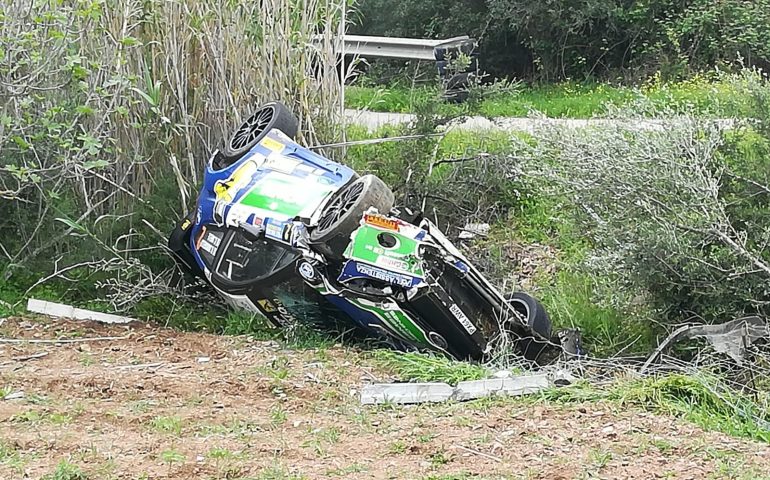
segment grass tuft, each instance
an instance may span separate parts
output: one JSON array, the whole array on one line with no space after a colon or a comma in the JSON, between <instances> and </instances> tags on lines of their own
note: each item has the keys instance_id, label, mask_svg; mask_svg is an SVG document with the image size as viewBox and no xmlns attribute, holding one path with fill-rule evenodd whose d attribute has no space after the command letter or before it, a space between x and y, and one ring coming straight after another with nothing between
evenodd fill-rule
<instances>
[{"instance_id":1,"label":"grass tuft","mask_svg":"<svg viewBox=\"0 0 770 480\"><path fill-rule=\"evenodd\" d=\"M41 480L87 480L90 478L76 465L71 463L66 460L62 460L53 472L42 477Z\"/></svg>"},{"instance_id":2,"label":"grass tuft","mask_svg":"<svg viewBox=\"0 0 770 480\"><path fill-rule=\"evenodd\" d=\"M386 350L378 350L373 352L373 356L376 363L395 374L401 380L411 382L444 382L454 385L461 381L482 379L488 376L488 370L480 365L453 360L445 357L431 354L411 353L403 353Z\"/></svg>"},{"instance_id":3,"label":"grass tuft","mask_svg":"<svg viewBox=\"0 0 770 480\"><path fill-rule=\"evenodd\" d=\"M770 443L770 409L739 392L721 387L716 379L705 374L692 375L675 374L671 375L617 382L605 389L594 388L583 381L568 387L544 391L542 398L547 400L568 403L594 402L604 400L619 402L623 405L640 407L653 412L676 416L696 424L707 430L719 431L733 436L749 438Z\"/></svg>"}]
</instances>

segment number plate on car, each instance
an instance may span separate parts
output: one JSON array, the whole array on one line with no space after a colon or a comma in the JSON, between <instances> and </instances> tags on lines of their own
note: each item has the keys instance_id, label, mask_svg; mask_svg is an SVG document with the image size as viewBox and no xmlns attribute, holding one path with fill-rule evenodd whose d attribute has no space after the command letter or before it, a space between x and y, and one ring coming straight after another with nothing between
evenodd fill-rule
<instances>
[{"instance_id":1,"label":"number plate on car","mask_svg":"<svg viewBox=\"0 0 770 480\"><path fill-rule=\"evenodd\" d=\"M451 313L452 313L471 336L477 331L477 329L468 318L456 304L452 304L450 308Z\"/></svg>"}]
</instances>

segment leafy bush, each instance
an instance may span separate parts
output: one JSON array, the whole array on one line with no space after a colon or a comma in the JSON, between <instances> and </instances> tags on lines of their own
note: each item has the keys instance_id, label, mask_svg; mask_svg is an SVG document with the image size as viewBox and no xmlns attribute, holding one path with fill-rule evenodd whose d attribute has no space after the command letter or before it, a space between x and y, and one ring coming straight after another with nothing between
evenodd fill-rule
<instances>
[{"instance_id":1,"label":"leafy bush","mask_svg":"<svg viewBox=\"0 0 770 480\"><path fill-rule=\"evenodd\" d=\"M766 246L770 238L770 216L766 215L770 162L767 137L762 133L762 120L757 124L736 124L734 128L685 116L669 120L665 125L645 124L638 118L620 118L615 122L587 129L546 128L533 134L537 141L527 156L524 171L545 182L550 193L572 199L576 207L574 219L592 242L595 251L584 263L600 278L609 279L623 298L648 301L669 319L678 320L695 316L710 321L719 321L747 313L770 313L765 299L770 291L770 258ZM770 85L758 72L746 72L735 81L752 92L749 98L766 99ZM757 103L752 110L759 113L768 106Z\"/></svg>"},{"instance_id":2,"label":"leafy bush","mask_svg":"<svg viewBox=\"0 0 770 480\"><path fill-rule=\"evenodd\" d=\"M482 69L495 75L512 75L546 81L593 78L622 78L643 79L659 71L667 78L676 78L709 69L716 65L731 65L741 56L749 65L770 66L770 0L728 0L716 2L709 0L622 2L614 0L491 0L472 2L467 0L417 1L395 4L384 0L362 0L359 4L360 21L357 30L360 34L441 38L467 34L480 39Z\"/></svg>"}]
</instances>

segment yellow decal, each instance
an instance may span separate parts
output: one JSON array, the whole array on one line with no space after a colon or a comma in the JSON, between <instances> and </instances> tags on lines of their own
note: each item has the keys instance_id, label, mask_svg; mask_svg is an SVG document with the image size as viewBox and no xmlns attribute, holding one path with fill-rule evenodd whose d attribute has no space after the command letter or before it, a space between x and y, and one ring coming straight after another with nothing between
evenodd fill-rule
<instances>
[{"instance_id":1,"label":"yellow decal","mask_svg":"<svg viewBox=\"0 0 770 480\"><path fill-rule=\"evenodd\" d=\"M266 137L260 141L260 145L274 152L280 152L284 149L285 145L269 137Z\"/></svg>"},{"instance_id":2,"label":"yellow decal","mask_svg":"<svg viewBox=\"0 0 770 480\"><path fill-rule=\"evenodd\" d=\"M217 181L214 186L214 191L217 201L232 202L239 191L247 185L258 168L256 163L252 161L248 161L235 170L229 178L223 181Z\"/></svg>"},{"instance_id":3,"label":"yellow decal","mask_svg":"<svg viewBox=\"0 0 770 480\"><path fill-rule=\"evenodd\" d=\"M267 299L263 299L261 300L257 300L258 305L266 312L268 313L272 313L277 311L277 308Z\"/></svg>"},{"instance_id":4,"label":"yellow decal","mask_svg":"<svg viewBox=\"0 0 770 480\"><path fill-rule=\"evenodd\" d=\"M181 229L181 230L185 231L190 227L191 223L192 222L188 219L185 219L185 220L180 227Z\"/></svg>"}]
</instances>

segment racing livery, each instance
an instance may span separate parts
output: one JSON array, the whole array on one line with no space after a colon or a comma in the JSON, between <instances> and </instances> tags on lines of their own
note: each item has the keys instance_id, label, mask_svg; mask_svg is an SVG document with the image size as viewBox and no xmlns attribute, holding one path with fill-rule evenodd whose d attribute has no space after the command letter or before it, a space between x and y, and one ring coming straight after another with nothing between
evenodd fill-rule
<instances>
[{"instance_id":1,"label":"racing livery","mask_svg":"<svg viewBox=\"0 0 770 480\"><path fill-rule=\"evenodd\" d=\"M538 301L522 292L503 296L431 222L402 208L394 208L394 194L376 175L360 176L346 166L327 159L293 141L298 123L286 106L275 102L264 105L243 123L222 149L216 151L207 163L196 209L178 224L168 243L186 269L206 280L235 306L260 313L281 327L295 321L287 294L300 288L309 292L371 333L390 339L397 346L433 349L461 359L483 359L500 339L512 337L521 355L534 361L552 336L550 320Z\"/></svg>"}]
</instances>

